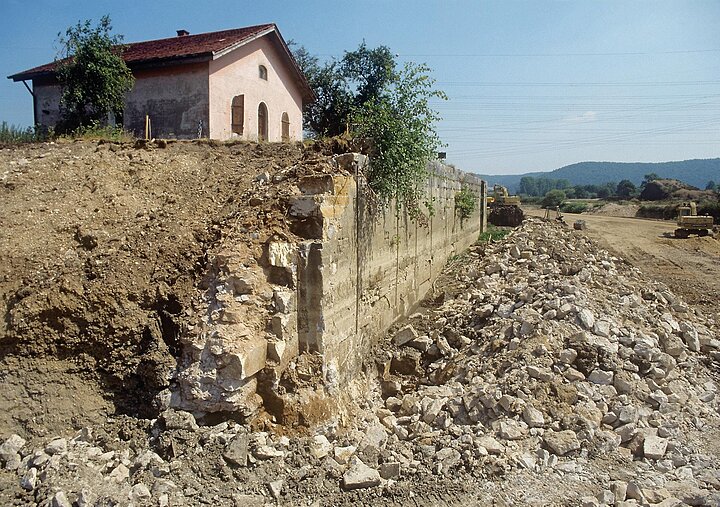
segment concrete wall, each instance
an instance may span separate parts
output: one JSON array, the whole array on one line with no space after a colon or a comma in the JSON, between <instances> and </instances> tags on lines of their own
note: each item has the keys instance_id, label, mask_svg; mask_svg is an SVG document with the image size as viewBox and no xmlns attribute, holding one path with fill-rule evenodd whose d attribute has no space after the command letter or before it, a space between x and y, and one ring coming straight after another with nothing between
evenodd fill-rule
<instances>
[{"instance_id":1,"label":"concrete wall","mask_svg":"<svg viewBox=\"0 0 720 507\"><path fill-rule=\"evenodd\" d=\"M368 158L354 153L334 157L335 172L304 177L297 182L298 194L290 198L288 217L292 231L304 240L295 243L272 239L263 245L262 254L251 260L247 244L229 245L213 262L212 273L208 276L207 317L180 339L184 350L178 373L179 390L172 397L172 405L201 413L224 411L251 414L262 404L282 422L292 423L290 414L302 412L311 399L325 399L325 393L348 385L360 370L372 346L397 319L407 314L427 294L449 257L468 248L485 228L485 183L450 167L432 163L426 190L434 212L422 205L425 220L410 220L403 209L398 213L392 204L385 212L375 212L362 176ZM478 194L478 206L470 218L462 220L455 210L455 195L466 185ZM305 371L307 390L299 393L276 390L287 369ZM308 361L316 366L307 371Z\"/></svg>"},{"instance_id":2,"label":"concrete wall","mask_svg":"<svg viewBox=\"0 0 720 507\"><path fill-rule=\"evenodd\" d=\"M281 119L284 111L288 114L290 125L289 140L302 140L302 95L295 78L288 70L286 62L271 37L264 37L245 45L230 53L210 62L210 137L214 139L224 139L239 138L250 140L258 140L258 109L260 102L264 102L268 110L268 141L275 142L281 141ZM231 104L233 96L244 95L244 131L241 137L231 132ZM267 69L267 80L260 79L258 69L261 64Z\"/></svg>"},{"instance_id":3,"label":"concrete wall","mask_svg":"<svg viewBox=\"0 0 720 507\"><path fill-rule=\"evenodd\" d=\"M340 378L351 378L360 368L374 341L401 316L406 315L428 292L450 256L463 251L478 239L479 234L485 229L484 204L484 182L447 166L432 163L426 191L434 212L430 217L426 207L421 207L427 220L411 220L403 209L398 213L393 204L380 214L373 214L363 178L338 176L326 180L322 193L311 197L318 204L315 216L322 221L322 233L300 245L298 264L298 287L306 287L298 293L299 328L298 333L300 349L321 352L327 369L337 371ZM455 210L455 195L465 185L478 194L478 205L472 216L463 220ZM348 171L359 174L367 160L361 155L342 155L337 160ZM298 205L296 212L302 215L302 206ZM298 199L308 201L308 195Z\"/></svg>"},{"instance_id":4,"label":"concrete wall","mask_svg":"<svg viewBox=\"0 0 720 507\"><path fill-rule=\"evenodd\" d=\"M203 124L202 137L208 137L209 118L208 113L209 101L208 68L207 62L187 65L165 67L149 70L139 70L134 72L136 80L133 89L127 94L124 115L124 127L139 137L145 137L145 115L151 116L152 136L158 138L197 138L199 121Z\"/></svg>"}]
</instances>

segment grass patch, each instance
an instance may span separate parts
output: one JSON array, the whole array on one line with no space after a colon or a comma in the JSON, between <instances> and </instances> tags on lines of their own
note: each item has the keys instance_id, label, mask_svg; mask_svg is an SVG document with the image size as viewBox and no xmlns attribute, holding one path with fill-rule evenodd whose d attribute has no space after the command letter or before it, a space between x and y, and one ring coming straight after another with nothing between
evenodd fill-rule
<instances>
[{"instance_id":1,"label":"grass patch","mask_svg":"<svg viewBox=\"0 0 720 507\"><path fill-rule=\"evenodd\" d=\"M0 144L17 144L43 141L47 139L48 135L43 133L39 128L28 127L24 128L6 123L4 120L0 125Z\"/></svg>"},{"instance_id":2,"label":"grass patch","mask_svg":"<svg viewBox=\"0 0 720 507\"><path fill-rule=\"evenodd\" d=\"M510 228L505 228L497 227L492 225L488 225L488 229L480 234L478 241L481 242L487 242L500 241L510 232Z\"/></svg>"},{"instance_id":3,"label":"grass patch","mask_svg":"<svg viewBox=\"0 0 720 507\"><path fill-rule=\"evenodd\" d=\"M130 142L135 140L135 137L129 132L125 130L120 126L103 126L96 124L80 127L73 131L68 137L75 139L83 140L96 141L100 140L122 142Z\"/></svg>"}]
</instances>

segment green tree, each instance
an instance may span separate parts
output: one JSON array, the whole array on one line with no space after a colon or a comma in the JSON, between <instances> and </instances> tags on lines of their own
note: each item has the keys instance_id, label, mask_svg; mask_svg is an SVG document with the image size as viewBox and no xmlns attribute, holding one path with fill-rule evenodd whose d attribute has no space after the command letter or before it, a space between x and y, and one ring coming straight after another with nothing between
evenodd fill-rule
<instances>
[{"instance_id":1,"label":"green tree","mask_svg":"<svg viewBox=\"0 0 720 507\"><path fill-rule=\"evenodd\" d=\"M387 46L380 46L370 50L363 40L357 50L345 53L341 63L342 74L346 81L355 86L353 102L355 106L361 106L367 102L380 96L387 85L397 79L396 64L393 54Z\"/></svg>"},{"instance_id":2,"label":"green tree","mask_svg":"<svg viewBox=\"0 0 720 507\"><path fill-rule=\"evenodd\" d=\"M530 196L538 195L537 190L537 183L535 177L529 177L525 176L520 179L518 190L518 193L523 194Z\"/></svg>"},{"instance_id":3,"label":"green tree","mask_svg":"<svg viewBox=\"0 0 720 507\"><path fill-rule=\"evenodd\" d=\"M430 69L426 66L407 63L391 82L387 83L379 95L353 110L351 117L354 126L353 135L358 138L371 140L373 145L370 156L371 161L367 177L370 188L386 203L395 198L397 206L405 205L411 214L416 213L423 192L422 184L427 175L426 168L427 162L435 157L440 142L434 126L439 119L438 113L430 107L429 100L436 98L446 98L443 92L434 89L434 80L429 77Z\"/></svg>"},{"instance_id":4,"label":"green tree","mask_svg":"<svg viewBox=\"0 0 720 507\"><path fill-rule=\"evenodd\" d=\"M93 27L89 19L67 29L64 35L58 34L62 60L57 64L57 75L62 89L61 108L63 119L61 130L72 130L78 127L104 122L110 113L119 121L122 116L125 95L132 87L134 83L133 75L122 58L122 35L111 35L112 28L110 18L106 15L101 18L97 26Z\"/></svg>"},{"instance_id":5,"label":"green tree","mask_svg":"<svg viewBox=\"0 0 720 507\"><path fill-rule=\"evenodd\" d=\"M716 190L718 189L718 185L712 180L710 180L707 184L705 188L705 190Z\"/></svg>"},{"instance_id":6,"label":"green tree","mask_svg":"<svg viewBox=\"0 0 720 507\"><path fill-rule=\"evenodd\" d=\"M370 50L364 42L355 51L345 52L343 58L322 63L302 46L295 47L293 51L294 57L316 95L316 100L306 106L303 116L305 130L312 136L318 137L339 135L345 132L348 127L352 110L361 107L367 102L379 98L385 89L398 79L395 59L389 48L383 45Z\"/></svg>"},{"instance_id":7,"label":"green tree","mask_svg":"<svg viewBox=\"0 0 720 507\"><path fill-rule=\"evenodd\" d=\"M559 189L554 189L547 192L543 198L540 205L544 208L555 208L561 205L564 200L566 199L566 195L564 191Z\"/></svg>"},{"instance_id":8,"label":"green tree","mask_svg":"<svg viewBox=\"0 0 720 507\"><path fill-rule=\"evenodd\" d=\"M629 180L626 179L619 182L616 188L616 194L621 197L628 198L635 194L637 189L635 185Z\"/></svg>"}]
</instances>

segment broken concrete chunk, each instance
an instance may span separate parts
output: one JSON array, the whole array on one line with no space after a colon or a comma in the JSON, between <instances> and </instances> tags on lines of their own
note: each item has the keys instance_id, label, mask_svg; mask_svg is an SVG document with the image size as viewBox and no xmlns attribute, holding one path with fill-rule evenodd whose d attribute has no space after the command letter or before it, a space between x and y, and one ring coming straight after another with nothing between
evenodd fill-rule
<instances>
[{"instance_id":1,"label":"broken concrete chunk","mask_svg":"<svg viewBox=\"0 0 720 507\"><path fill-rule=\"evenodd\" d=\"M580 449L580 443L574 431L570 430L565 430L560 432L550 431L546 432L544 436L544 441L550 450L559 456L563 456L573 451Z\"/></svg>"},{"instance_id":2,"label":"broken concrete chunk","mask_svg":"<svg viewBox=\"0 0 720 507\"><path fill-rule=\"evenodd\" d=\"M242 433L235 436L228 446L223 455L224 458L231 463L242 467L247 466L248 458L248 453L249 439L247 435Z\"/></svg>"},{"instance_id":3,"label":"broken concrete chunk","mask_svg":"<svg viewBox=\"0 0 720 507\"><path fill-rule=\"evenodd\" d=\"M577 314L577 318L579 322L585 329L592 330L594 326L595 320L594 316L590 310L586 308L582 308Z\"/></svg>"},{"instance_id":4,"label":"broken concrete chunk","mask_svg":"<svg viewBox=\"0 0 720 507\"><path fill-rule=\"evenodd\" d=\"M523 418L529 427L543 427L545 423L543 413L536 409L530 405L526 405L523 411Z\"/></svg>"},{"instance_id":5,"label":"broken concrete chunk","mask_svg":"<svg viewBox=\"0 0 720 507\"><path fill-rule=\"evenodd\" d=\"M349 490L361 489L379 486L381 482L381 477L377 470L371 468L359 460L343 475L343 485L344 489Z\"/></svg>"},{"instance_id":6,"label":"broken concrete chunk","mask_svg":"<svg viewBox=\"0 0 720 507\"><path fill-rule=\"evenodd\" d=\"M333 446L324 435L315 435L312 439L309 445L309 451L311 455L318 459L324 458L326 456L333 450Z\"/></svg>"},{"instance_id":7,"label":"broken concrete chunk","mask_svg":"<svg viewBox=\"0 0 720 507\"><path fill-rule=\"evenodd\" d=\"M418 338L419 335L412 325L413 324L408 324L397 331L397 332L393 338L393 343L399 346L404 345L409 342Z\"/></svg>"},{"instance_id":8,"label":"broken concrete chunk","mask_svg":"<svg viewBox=\"0 0 720 507\"><path fill-rule=\"evenodd\" d=\"M668 440L657 436L649 435L645 437L643 445L643 452L645 457L650 459L657 460L662 459L668 447Z\"/></svg>"},{"instance_id":9,"label":"broken concrete chunk","mask_svg":"<svg viewBox=\"0 0 720 507\"><path fill-rule=\"evenodd\" d=\"M0 447L0 460L5 464L12 459L17 455L25 444L27 442L17 434L12 434Z\"/></svg>"},{"instance_id":10,"label":"broken concrete chunk","mask_svg":"<svg viewBox=\"0 0 720 507\"><path fill-rule=\"evenodd\" d=\"M199 428L194 417L191 413L183 411L171 409L168 409L161 414L160 418L167 430L180 430L197 431Z\"/></svg>"}]
</instances>

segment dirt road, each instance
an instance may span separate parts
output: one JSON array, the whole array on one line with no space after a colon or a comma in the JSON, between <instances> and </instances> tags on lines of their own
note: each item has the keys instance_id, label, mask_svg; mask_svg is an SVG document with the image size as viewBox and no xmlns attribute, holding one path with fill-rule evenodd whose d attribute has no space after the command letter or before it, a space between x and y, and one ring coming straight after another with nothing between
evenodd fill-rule
<instances>
[{"instance_id":1,"label":"dirt road","mask_svg":"<svg viewBox=\"0 0 720 507\"><path fill-rule=\"evenodd\" d=\"M565 222L571 224L577 220L584 220L587 226L586 233L606 248L640 269L648 275L667 284L674 292L683 296L686 302L697 306L709 315L714 315L720 318L720 241L711 237L699 237L693 236L687 239L673 238L674 222L620 217L583 214L564 214ZM543 216L544 210L524 210L533 216Z\"/></svg>"}]
</instances>

